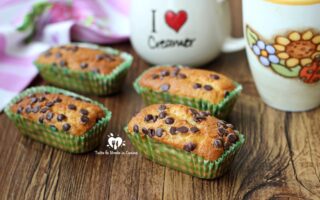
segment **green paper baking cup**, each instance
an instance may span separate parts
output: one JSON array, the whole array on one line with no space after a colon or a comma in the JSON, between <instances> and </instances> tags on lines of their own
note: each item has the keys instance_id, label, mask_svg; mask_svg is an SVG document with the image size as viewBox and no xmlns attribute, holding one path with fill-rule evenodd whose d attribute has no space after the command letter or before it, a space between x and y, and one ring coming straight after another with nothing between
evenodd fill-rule
<instances>
[{"instance_id":1,"label":"green paper baking cup","mask_svg":"<svg viewBox=\"0 0 320 200\"><path fill-rule=\"evenodd\" d=\"M75 93L53 87L43 86L38 87L34 87L26 90L13 99L5 109L6 115L15 123L16 127L20 130L21 134L29 137L33 139L46 144L65 151L72 153L82 153L90 151L97 147L100 143L103 132L104 133L111 118L111 112L101 104L88 98L75 94ZM105 116L100 120L89 130L85 134L81 136L74 136L62 131L55 131L50 129L50 127L40 123L23 118L22 116L11 111L11 106L13 105L21 99L29 95L36 93L43 93L41 92L57 93L61 93L70 96L74 97L78 97L83 100L87 101L98 106L105 112Z\"/></svg>"},{"instance_id":2,"label":"green paper baking cup","mask_svg":"<svg viewBox=\"0 0 320 200\"><path fill-rule=\"evenodd\" d=\"M238 133L239 140L220 156L220 158L214 161L209 161L195 154L191 153L185 151L159 142L149 137L150 136L141 137L141 135L136 133L132 134L128 131L127 127L124 128L130 141L140 154L153 161L157 163L196 177L206 179L213 179L218 177L222 175L229 170L231 164L236 154L244 143L245 139L244 135Z\"/></svg>"},{"instance_id":3,"label":"green paper baking cup","mask_svg":"<svg viewBox=\"0 0 320 200\"><path fill-rule=\"evenodd\" d=\"M148 70L144 71L135 81L133 85L137 93L142 96L143 100L144 100L145 104L149 105L163 103L182 104L204 111L208 111L214 116L220 119L225 119L231 111L236 101L242 90L242 85L236 82L233 83L237 86L234 90L230 92L228 96L223 99L220 103L214 104L210 102L205 100L175 95L168 92L158 92L151 89L140 86L139 82L142 77ZM171 67L170 65L166 67Z\"/></svg>"},{"instance_id":4,"label":"green paper baking cup","mask_svg":"<svg viewBox=\"0 0 320 200\"><path fill-rule=\"evenodd\" d=\"M128 71L132 64L133 58L130 54L123 52L107 47L101 47L96 45L83 43L72 43L80 47L84 47L101 50L109 54L115 55L119 55L124 61L118 66L109 74L105 75L99 74L92 72L84 72L72 70L68 68L58 67L50 65L39 64L35 61L34 63L38 69L41 75L45 81L55 86L56 86L73 91L85 94L96 95L102 96L105 95L109 95L120 91Z\"/></svg>"}]
</instances>

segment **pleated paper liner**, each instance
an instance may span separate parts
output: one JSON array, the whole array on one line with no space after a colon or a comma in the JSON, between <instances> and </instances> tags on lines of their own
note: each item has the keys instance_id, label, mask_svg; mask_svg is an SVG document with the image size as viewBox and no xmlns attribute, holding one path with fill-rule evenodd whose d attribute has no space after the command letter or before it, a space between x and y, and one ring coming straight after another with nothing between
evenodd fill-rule
<instances>
[{"instance_id":1,"label":"pleated paper liner","mask_svg":"<svg viewBox=\"0 0 320 200\"><path fill-rule=\"evenodd\" d=\"M209 161L195 154L187 152L183 150L175 148L166 144L161 143L149 137L150 136L141 137L141 135L136 133L132 134L128 131L127 127L124 128L130 141L137 150L141 154L147 158L157 163L196 177L204 179L213 179L218 177L222 175L229 170L231 164L236 154L245 141L244 135L238 133L239 140L234 144L226 151L222 154L220 158L214 161Z\"/></svg>"},{"instance_id":2,"label":"pleated paper liner","mask_svg":"<svg viewBox=\"0 0 320 200\"><path fill-rule=\"evenodd\" d=\"M34 62L38 69L41 75L45 81L53 85L66 89L84 94L96 95L103 96L112 94L120 91L129 69L133 61L133 57L129 54L107 47L102 47L95 45L83 43L72 43L80 47L84 47L96 49L99 49L109 54L116 55L120 55L123 60L123 62L113 70L110 74L104 75L93 72L84 72L72 70L68 68L58 67L60 66L45 65Z\"/></svg>"},{"instance_id":3,"label":"pleated paper liner","mask_svg":"<svg viewBox=\"0 0 320 200\"><path fill-rule=\"evenodd\" d=\"M231 111L236 101L242 90L242 86L239 83L235 82L236 88L227 95L220 103L216 104L211 103L205 100L193 98L174 95L167 92L159 92L140 86L139 82L142 77L147 70L141 74L135 81L133 85L137 93L141 95L145 103L148 105L163 103L183 104L203 111L209 111L213 115L221 119L225 119Z\"/></svg>"},{"instance_id":4,"label":"pleated paper liner","mask_svg":"<svg viewBox=\"0 0 320 200\"><path fill-rule=\"evenodd\" d=\"M90 151L97 147L100 143L103 133L104 133L111 118L111 112L101 104L86 97L75 94L75 93L53 87L45 86L38 87L34 87L26 90L12 100L9 104L5 109L6 114L15 124L21 133L21 134L29 137L33 139L64 151L72 153L82 153ZM12 112L10 107L22 98L35 93L45 93L43 92L55 93L59 93L74 97L78 97L83 100L87 101L91 103L99 106L105 113L105 117L101 119L89 130L85 134L81 136L73 136L66 132L61 131L51 130L49 126L41 124L36 121L32 121L24 118L20 115Z\"/></svg>"}]
</instances>

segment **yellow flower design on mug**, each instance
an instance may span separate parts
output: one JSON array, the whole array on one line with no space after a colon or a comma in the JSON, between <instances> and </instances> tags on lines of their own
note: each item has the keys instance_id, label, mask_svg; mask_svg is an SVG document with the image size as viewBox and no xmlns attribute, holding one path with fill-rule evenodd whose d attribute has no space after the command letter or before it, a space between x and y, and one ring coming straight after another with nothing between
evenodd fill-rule
<instances>
[{"instance_id":1,"label":"yellow flower design on mug","mask_svg":"<svg viewBox=\"0 0 320 200\"><path fill-rule=\"evenodd\" d=\"M265 40L261 35L256 32L248 25L247 25L245 34L249 47L262 65L263 66L270 69L277 74L287 78L298 78L307 84L311 84L320 82L320 33L310 29L302 32L292 31L285 36L277 35L271 40Z\"/></svg>"},{"instance_id":2,"label":"yellow flower design on mug","mask_svg":"<svg viewBox=\"0 0 320 200\"><path fill-rule=\"evenodd\" d=\"M320 35L315 35L310 29L302 33L295 32L290 33L287 37L282 36L278 36L275 38L275 42L274 46L277 51L277 55L280 59L285 61L285 65L290 68L299 65L303 66L310 65L315 57L320 54Z\"/></svg>"}]
</instances>

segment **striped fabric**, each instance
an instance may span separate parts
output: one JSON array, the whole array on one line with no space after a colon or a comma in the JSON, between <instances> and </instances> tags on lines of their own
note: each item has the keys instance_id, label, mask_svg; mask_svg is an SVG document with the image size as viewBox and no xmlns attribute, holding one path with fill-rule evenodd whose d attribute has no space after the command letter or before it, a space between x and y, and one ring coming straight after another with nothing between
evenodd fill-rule
<instances>
[{"instance_id":1,"label":"striped fabric","mask_svg":"<svg viewBox=\"0 0 320 200\"><path fill-rule=\"evenodd\" d=\"M129 34L129 27L128 12L130 0L93 0L89 1L85 0L67 1L54 1L53 7L46 16L47 18L40 24L41 28L35 40L27 45L22 42L30 33L28 32L19 32L15 30L22 22L24 17L39 0L0 0L0 18L5 20L0 20L0 113L10 100L28 86L38 73L37 69L32 63L39 53L48 49L51 45L68 43L73 39L81 41L103 44L119 42L128 38ZM71 2L71 4L64 4L60 2Z\"/></svg>"}]
</instances>

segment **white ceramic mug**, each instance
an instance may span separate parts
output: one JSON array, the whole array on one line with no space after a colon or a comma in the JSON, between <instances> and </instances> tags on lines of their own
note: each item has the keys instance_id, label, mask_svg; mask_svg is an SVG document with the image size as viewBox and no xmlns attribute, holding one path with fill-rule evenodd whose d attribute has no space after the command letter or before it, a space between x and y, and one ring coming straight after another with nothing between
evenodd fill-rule
<instances>
[{"instance_id":1,"label":"white ceramic mug","mask_svg":"<svg viewBox=\"0 0 320 200\"><path fill-rule=\"evenodd\" d=\"M227 1L223 0L198 0L194 1L186 0L133 0L131 4L131 13L130 17L131 23L131 41L134 48L140 56L150 63L157 64L180 64L194 66L205 64L217 57L222 52L230 52L240 50L244 48L245 44L244 40L231 38L229 5Z\"/></svg>"},{"instance_id":2,"label":"white ceramic mug","mask_svg":"<svg viewBox=\"0 0 320 200\"><path fill-rule=\"evenodd\" d=\"M263 100L270 106L281 110L290 111L305 111L316 107L320 105L320 7L320 0L243 0L244 34L246 38L247 42L246 50L251 70L258 90Z\"/></svg>"}]
</instances>

